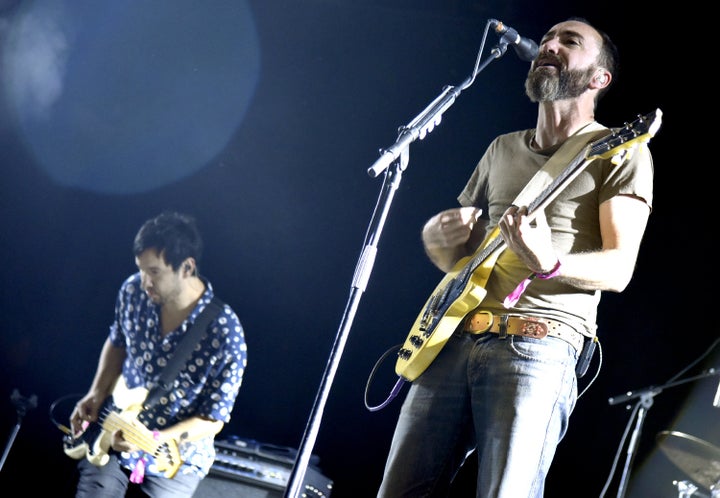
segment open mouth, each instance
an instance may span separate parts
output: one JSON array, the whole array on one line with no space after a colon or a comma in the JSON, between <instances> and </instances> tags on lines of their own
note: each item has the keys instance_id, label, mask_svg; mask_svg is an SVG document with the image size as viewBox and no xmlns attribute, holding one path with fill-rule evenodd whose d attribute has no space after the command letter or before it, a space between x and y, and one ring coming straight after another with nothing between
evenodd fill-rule
<instances>
[{"instance_id":1,"label":"open mouth","mask_svg":"<svg viewBox=\"0 0 720 498\"><path fill-rule=\"evenodd\" d=\"M535 65L535 69L546 68L550 68L558 70L562 67L561 61L556 58L551 56L546 55L541 57L537 60Z\"/></svg>"}]
</instances>

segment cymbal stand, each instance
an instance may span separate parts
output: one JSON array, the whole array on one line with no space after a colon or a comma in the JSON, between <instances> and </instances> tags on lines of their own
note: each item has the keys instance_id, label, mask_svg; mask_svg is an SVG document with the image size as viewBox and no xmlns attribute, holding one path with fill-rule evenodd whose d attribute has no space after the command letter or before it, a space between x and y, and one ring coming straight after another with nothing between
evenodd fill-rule
<instances>
[{"instance_id":1,"label":"cymbal stand","mask_svg":"<svg viewBox=\"0 0 720 498\"><path fill-rule=\"evenodd\" d=\"M18 418L5 449L4 453L0 462L0 471L2 470L3 466L20 428L24 416L29 409L37 408L37 396L34 394L28 398L21 396L16 388L11 395L11 399L16 409Z\"/></svg>"},{"instance_id":2,"label":"cymbal stand","mask_svg":"<svg viewBox=\"0 0 720 498\"><path fill-rule=\"evenodd\" d=\"M627 488L628 480L639 443L643 425L647 412L652 405L654 396L661 393L665 389L707 377L720 375L720 370L711 368L706 371L698 375L665 384L661 386L652 386L642 389L634 391L629 391L622 395L609 398L607 402L611 405L615 405L639 398L640 400L635 408L635 412L636 422L630 442L628 446L625 464L621 478L618 491L617 498L624 498Z\"/></svg>"}]
</instances>

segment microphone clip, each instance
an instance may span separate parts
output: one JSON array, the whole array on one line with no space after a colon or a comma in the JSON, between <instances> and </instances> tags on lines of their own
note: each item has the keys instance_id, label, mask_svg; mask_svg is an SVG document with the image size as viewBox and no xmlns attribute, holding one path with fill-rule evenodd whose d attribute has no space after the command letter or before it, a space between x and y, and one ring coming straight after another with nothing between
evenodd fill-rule
<instances>
[{"instance_id":1,"label":"microphone clip","mask_svg":"<svg viewBox=\"0 0 720 498\"><path fill-rule=\"evenodd\" d=\"M495 58L499 58L506 53L508 45L512 45L520 59L527 62L533 61L538 55L539 49L536 43L531 39L522 37L516 30L495 19L489 19L488 24L499 37L497 45L492 49L491 53L494 54Z\"/></svg>"},{"instance_id":2,"label":"microphone clip","mask_svg":"<svg viewBox=\"0 0 720 498\"><path fill-rule=\"evenodd\" d=\"M510 42L507 38L507 30L502 22L493 18L488 21L490 29L496 33L499 36L498 41L494 47L490 51L497 60L506 54L508 46Z\"/></svg>"}]
</instances>

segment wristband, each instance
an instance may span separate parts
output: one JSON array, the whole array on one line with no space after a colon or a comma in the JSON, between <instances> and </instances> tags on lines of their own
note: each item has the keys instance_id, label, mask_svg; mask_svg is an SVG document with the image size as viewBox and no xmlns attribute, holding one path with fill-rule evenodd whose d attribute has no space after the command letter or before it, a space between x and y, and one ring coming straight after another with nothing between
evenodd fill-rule
<instances>
[{"instance_id":1,"label":"wristband","mask_svg":"<svg viewBox=\"0 0 720 498\"><path fill-rule=\"evenodd\" d=\"M559 258L553 269L546 273L533 273L518 284L516 288L506 297L503 303L505 308L509 308L515 305L528 286L535 277L544 280L553 278L559 274L561 266Z\"/></svg>"},{"instance_id":2,"label":"wristband","mask_svg":"<svg viewBox=\"0 0 720 498\"><path fill-rule=\"evenodd\" d=\"M543 273L535 273L536 277L540 279L550 279L558 275L560 271L561 266L561 262L559 258L557 262L555 265L549 272Z\"/></svg>"}]
</instances>

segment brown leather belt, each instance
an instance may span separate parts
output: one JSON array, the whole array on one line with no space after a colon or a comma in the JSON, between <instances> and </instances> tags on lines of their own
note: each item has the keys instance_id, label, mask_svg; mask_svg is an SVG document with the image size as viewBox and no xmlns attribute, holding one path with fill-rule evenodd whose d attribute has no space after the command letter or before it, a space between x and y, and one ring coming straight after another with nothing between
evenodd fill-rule
<instances>
[{"instance_id":1,"label":"brown leather belt","mask_svg":"<svg viewBox=\"0 0 720 498\"><path fill-rule=\"evenodd\" d=\"M554 320L527 316L523 317L508 315L495 315L487 311L480 311L468 316L465 320L464 331L473 334L480 334L488 332L498 334L502 337L509 335L517 335L541 339L547 336L559 338L569 343L578 351L583 348L584 336L571 327L561 322Z\"/></svg>"}]
</instances>

